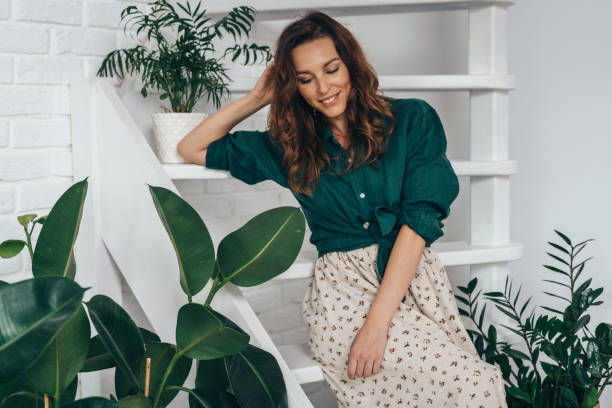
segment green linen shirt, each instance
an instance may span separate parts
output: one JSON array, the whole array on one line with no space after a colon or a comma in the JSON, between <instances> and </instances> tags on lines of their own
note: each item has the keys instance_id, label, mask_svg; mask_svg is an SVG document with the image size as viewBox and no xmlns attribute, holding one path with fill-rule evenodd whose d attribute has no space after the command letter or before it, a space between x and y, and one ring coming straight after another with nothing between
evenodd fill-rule
<instances>
[{"instance_id":1,"label":"green linen shirt","mask_svg":"<svg viewBox=\"0 0 612 408\"><path fill-rule=\"evenodd\" d=\"M446 155L447 142L442 123L435 109L421 98L390 100L395 110L396 128L390 136L387 150L378 160L381 166L376 170L373 165L363 165L341 176L329 174L326 168L322 169L319 184L312 197L294 192L288 184L282 165L283 150L271 142L268 131L233 131L210 144L206 153L206 168L228 170L232 176L250 185L266 180L272 180L282 186L290 189L300 205L311 231L310 242L316 246L319 256L332 251L347 251L379 243L377 262L378 274L382 280L390 253L401 226L405 224L422 237L427 248L443 234L443 220L449 216L451 204L459 193L458 179ZM338 172L346 167L348 155L329 129L324 125L321 136L332 161L331 171Z\"/></svg>"}]
</instances>

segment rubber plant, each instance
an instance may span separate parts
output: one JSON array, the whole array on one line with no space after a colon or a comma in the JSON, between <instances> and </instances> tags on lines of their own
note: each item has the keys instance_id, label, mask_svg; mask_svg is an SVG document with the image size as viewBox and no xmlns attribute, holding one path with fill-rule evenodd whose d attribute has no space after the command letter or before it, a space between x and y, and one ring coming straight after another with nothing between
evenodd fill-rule
<instances>
[{"instance_id":1,"label":"rubber plant","mask_svg":"<svg viewBox=\"0 0 612 408\"><path fill-rule=\"evenodd\" d=\"M14 257L27 247L31 255L33 278L15 283L0 282L0 408L40 407L47 398L51 407L88 408L118 407L123 408L166 407L180 391L188 392L190 407L288 407L285 383L278 363L270 353L249 344L250 336L232 321L210 307L213 297L228 282L241 286L254 286L265 282L288 269L297 256L304 238L305 221L299 207L279 207L261 213L222 240L216 254L208 230L196 211L178 195L161 187L149 186L154 204L173 245L178 261L179 281L188 301L178 312L176 326L177 345L162 342L158 336L137 326L123 308L106 295L96 295L86 302L82 301L84 289L75 282L76 268L73 249L77 236L87 188L87 178L69 188L56 202L48 216L39 217L35 214L20 215L17 220L24 228L26 240L6 240L0 244L0 257ZM75 401L78 373L115 368L115 393L107 399L95 396ZM211 278L212 286L204 304L193 303L193 297L204 288ZM189 388L184 385L194 361L198 362L195 387ZM38 225L43 225L34 249L32 243L33 229ZM90 338L90 320L99 334ZM146 371L147 359L151 359L150 371Z\"/></svg>"},{"instance_id":2,"label":"rubber plant","mask_svg":"<svg viewBox=\"0 0 612 408\"><path fill-rule=\"evenodd\" d=\"M142 82L141 94L145 98L151 90L159 91L161 100L168 99L171 109L167 108L160 103L165 112L192 112L195 105L206 92L208 102L212 100L218 110L221 105L221 99L225 93L229 96L228 83L230 79L223 64L223 58L230 54L232 62L243 56L245 65L256 62L259 56L263 57L267 63L273 58L268 46L259 46L255 44L238 43L243 35L248 37L254 21L255 9L250 6L235 7L226 15L215 22L210 22L211 18L206 16L206 9L202 9L200 1L193 9L189 2L184 5L176 2L176 7L166 0L156 0L147 4L151 11L145 12L134 5L127 6L121 13L121 23L125 23L125 29L132 20L137 34L142 32L149 42L154 41L150 47L140 44L128 49L118 49L111 52L104 58L96 75L106 77L115 75L121 79L127 74L139 74ZM226 48L221 56L217 58L214 42L223 38L224 34L233 36L234 45ZM173 43L168 38L168 30L177 36Z\"/></svg>"},{"instance_id":3,"label":"rubber plant","mask_svg":"<svg viewBox=\"0 0 612 408\"><path fill-rule=\"evenodd\" d=\"M548 242L559 254L546 253L561 265L542 265L567 282L548 279L543 281L560 286L565 293L543 292L567 304L564 309L556 309L545 306L539 306L554 315L536 314L534 309L526 316L525 311L532 297L521 306L517 305L522 286L514 293L507 277L504 292L493 291L484 294L485 298L514 322L515 327L501 324L504 328L517 335L524 343L526 352L521 351L507 342L498 340L495 325L491 325L485 330L483 320L487 304L481 310L478 317L478 303L481 290L476 293L477 278L472 279L466 287L457 287L464 295L454 295L469 310L459 309L460 314L471 319L476 329L467 329L481 358L500 367L506 386L507 403L509 408L533 407L538 408L591 408L599 406L599 399L605 387L611 383L612 369L610 362L612 355L612 324L600 322L593 333L587 326L590 320L588 309L604 302L595 300L603 293L603 288L591 289L592 278L578 282L586 264L592 257L579 262L575 259L591 239L574 244L564 233L554 230L562 240L561 244Z\"/></svg>"}]
</instances>

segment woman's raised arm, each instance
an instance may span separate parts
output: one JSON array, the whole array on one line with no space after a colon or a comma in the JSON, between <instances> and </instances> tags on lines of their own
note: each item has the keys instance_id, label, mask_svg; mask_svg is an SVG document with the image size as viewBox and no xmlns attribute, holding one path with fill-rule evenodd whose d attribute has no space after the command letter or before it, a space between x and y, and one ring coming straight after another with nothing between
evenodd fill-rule
<instances>
[{"instance_id":1,"label":"woman's raised arm","mask_svg":"<svg viewBox=\"0 0 612 408\"><path fill-rule=\"evenodd\" d=\"M255 86L251 91L244 96L211 115L190 132L178 143L177 148L178 152L187 162L205 165L206 150L211 143L223 137L235 126L243 120L270 103L271 93L268 84L268 79L270 75L270 70L274 63L271 63L262 74Z\"/></svg>"}]
</instances>

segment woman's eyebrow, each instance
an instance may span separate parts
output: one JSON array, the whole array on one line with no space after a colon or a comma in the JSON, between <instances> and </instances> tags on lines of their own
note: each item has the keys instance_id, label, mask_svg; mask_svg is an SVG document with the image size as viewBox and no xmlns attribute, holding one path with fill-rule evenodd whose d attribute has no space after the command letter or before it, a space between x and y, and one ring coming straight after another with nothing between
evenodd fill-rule
<instances>
[{"instance_id":1,"label":"woman's eyebrow","mask_svg":"<svg viewBox=\"0 0 612 408\"><path fill-rule=\"evenodd\" d=\"M328 61L323 65L324 67L331 63L332 62L338 59L339 59L339 57L335 57ZM297 74L307 73L311 73L310 72L306 70L307 71L297 71Z\"/></svg>"}]
</instances>

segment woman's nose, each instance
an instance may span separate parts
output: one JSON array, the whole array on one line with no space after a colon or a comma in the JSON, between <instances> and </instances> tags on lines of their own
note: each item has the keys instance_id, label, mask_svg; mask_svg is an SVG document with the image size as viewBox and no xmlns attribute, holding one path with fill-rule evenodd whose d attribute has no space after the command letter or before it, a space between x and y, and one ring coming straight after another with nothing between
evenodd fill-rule
<instances>
[{"instance_id":1,"label":"woman's nose","mask_svg":"<svg viewBox=\"0 0 612 408\"><path fill-rule=\"evenodd\" d=\"M329 88L329 86L327 82L323 80L319 80L318 83L318 91L322 96L326 96Z\"/></svg>"}]
</instances>

